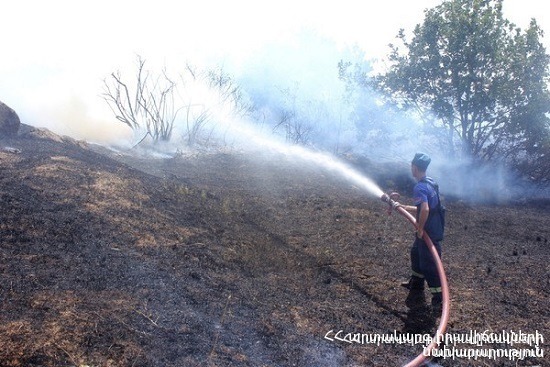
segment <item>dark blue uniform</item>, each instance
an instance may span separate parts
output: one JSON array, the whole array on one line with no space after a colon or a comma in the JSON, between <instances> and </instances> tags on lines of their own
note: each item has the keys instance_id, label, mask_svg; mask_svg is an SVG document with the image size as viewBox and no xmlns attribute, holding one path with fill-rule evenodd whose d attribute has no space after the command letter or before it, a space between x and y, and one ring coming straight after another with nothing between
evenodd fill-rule
<instances>
[{"instance_id":1,"label":"dark blue uniform","mask_svg":"<svg viewBox=\"0 0 550 367\"><path fill-rule=\"evenodd\" d=\"M441 257L441 247L440 242L442 239L442 225L438 211L440 207L438 194L435 188L436 184L430 177L425 177L416 184L413 191L413 199L417 209L417 223L419 218L421 204L427 202L430 210L429 215L424 227L426 233L432 241L440 257ZM411 257L412 275L426 280L428 284L429 290L433 293L441 293L441 284L437 269L436 264L431 255L431 253L424 240L415 236L415 241L411 248Z\"/></svg>"}]
</instances>

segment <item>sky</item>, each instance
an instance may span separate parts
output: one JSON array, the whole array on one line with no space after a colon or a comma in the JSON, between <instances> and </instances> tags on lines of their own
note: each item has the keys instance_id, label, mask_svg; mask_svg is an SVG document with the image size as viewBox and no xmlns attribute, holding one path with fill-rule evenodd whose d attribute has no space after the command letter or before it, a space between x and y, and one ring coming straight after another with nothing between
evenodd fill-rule
<instances>
[{"instance_id":1,"label":"sky","mask_svg":"<svg viewBox=\"0 0 550 367\"><path fill-rule=\"evenodd\" d=\"M104 79L115 70L134 67L137 54L143 56L150 63L174 68L187 62L208 65L230 65L235 72L266 45L272 43L295 43L304 53L308 52L307 45L300 44L295 35L304 30L316 33L341 47L358 45L369 59L382 59L388 52L387 46L394 38L400 28L409 30L422 21L424 9L439 5L439 0L389 0L373 2L351 0L319 1L280 0L275 2L240 0L225 1L219 0L184 1L156 0L152 1L102 0L87 2L60 0L19 0L6 2L2 6L2 19L0 26L2 36L2 54L0 58L0 100L16 110L23 123L43 127L81 139L102 140L113 134L124 133L124 127L115 121L105 102L100 96ZM504 0L505 17L519 26L526 27L533 16L544 30L550 33L550 3L536 0ZM550 35L543 40L550 51Z\"/></svg>"}]
</instances>

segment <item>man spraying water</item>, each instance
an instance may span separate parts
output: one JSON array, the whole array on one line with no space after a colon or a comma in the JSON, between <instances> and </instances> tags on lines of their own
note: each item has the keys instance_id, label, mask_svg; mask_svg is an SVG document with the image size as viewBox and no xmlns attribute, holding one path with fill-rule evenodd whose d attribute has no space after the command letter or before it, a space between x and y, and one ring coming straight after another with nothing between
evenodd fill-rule
<instances>
[{"instance_id":1,"label":"man spraying water","mask_svg":"<svg viewBox=\"0 0 550 367\"><path fill-rule=\"evenodd\" d=\"M414 207L397 203L395 204L416 215L417 229L415 240L410 251L412 273L410 279L401 285L412 291L423 291L425 282L427 283L432 296L431 304L434 312L440 312L442 304L442 294L441 281L437 270L437 266L423 238L425 232L432 241L441 258L441 243L444 231L444 208L441 204L439 194L439 188L436 182L426 175L427 168L431 161L430 157L423 153L417 153L411 163L411 170L413 177L418 181L413 190Z\"/></svg>"}]
</instances>

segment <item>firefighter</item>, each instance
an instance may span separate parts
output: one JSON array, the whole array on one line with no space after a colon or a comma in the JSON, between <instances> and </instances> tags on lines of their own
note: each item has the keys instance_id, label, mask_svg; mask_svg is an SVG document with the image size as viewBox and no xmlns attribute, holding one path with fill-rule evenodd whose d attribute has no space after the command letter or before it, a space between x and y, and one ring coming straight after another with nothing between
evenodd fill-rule
<instances>
[{"instance_id":1,"label":"firefighter","mask_svg":"<svg viewBox=\"0 0 550 367\"><path fill-rule=\"evenodd\" d=\"M436 264L423 238L424 234L428 234L441 258L441 243L443 239L444 223L444 208L440 202L438 185L434 180L426 175L427 168L431 161L430 157L423 153L417 153L411 163L411 172L417 182L413 191L414 206L397 204L407 210L416 215L417 227L415 239L410 251L411 265L412 270L410 279L401 285L412 291L423 291L426 282L432 295L431 303L433 311L440 312L442 304L442 293L441 284Z\"/></svg>"}]
</instances>

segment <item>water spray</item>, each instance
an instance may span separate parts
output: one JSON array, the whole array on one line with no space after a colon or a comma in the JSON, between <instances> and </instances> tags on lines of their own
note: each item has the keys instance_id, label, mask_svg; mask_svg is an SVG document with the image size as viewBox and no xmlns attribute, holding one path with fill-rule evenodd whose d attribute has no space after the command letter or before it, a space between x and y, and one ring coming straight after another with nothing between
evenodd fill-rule
<instances>
[{"instance_id":1,"label":"water spray","mask_svg":"<svg viewBox=\"0 0 550 367\"><path fill-rule=\"evenodd\" d=\"M447 280L441 260L433 243L429 236L424 231L423 240L428 247L437 267L438 274L440 278L442 291L442 312L440 322L435 336L430 344L424 348L423 352L414 359L405 365L405 367L411 367L420 366L427 358L431 353L431 352L441 341L446 330L449 317L450 307L450 300ZM389 214L393 209L403 216L417 229L417 223L415 218L408 212L396 201L400 195L396 193L384 194L381 195L381 200L389 205Z\"/></svg>"}]
</instances>

